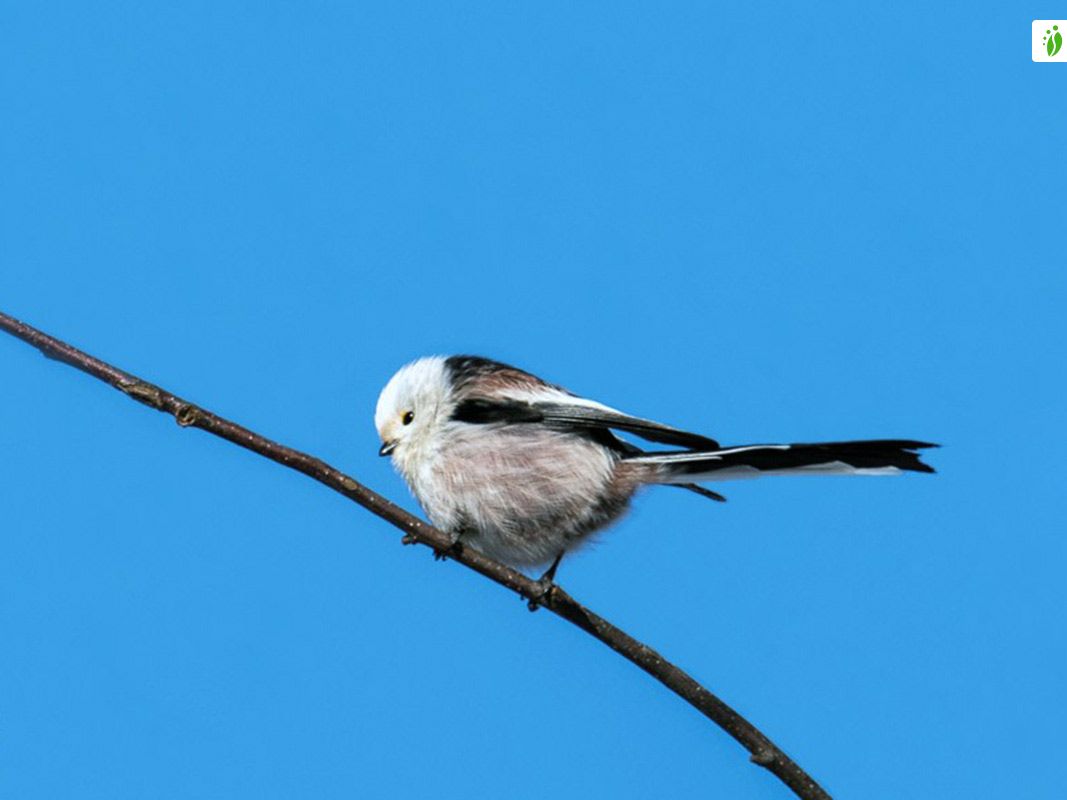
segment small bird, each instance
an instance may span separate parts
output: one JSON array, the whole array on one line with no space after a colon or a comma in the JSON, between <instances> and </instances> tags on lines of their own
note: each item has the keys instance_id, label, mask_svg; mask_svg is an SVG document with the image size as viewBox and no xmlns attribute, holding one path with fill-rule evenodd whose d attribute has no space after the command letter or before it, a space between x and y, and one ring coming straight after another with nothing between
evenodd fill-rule
<instances>
[{"instance_id":1,"label":"small bird","mask_svg":"<svg viewBox=\"0 0 1067 800\"><path fill-rule=\"evenodd\" d=\"M896 474L903 471L934 472L915 451L937 445L913 440L872 440L807 444L781 444L722 447L713 439L634 416L577 395L512 366L478 356L424 357L401 368L380 392L374 421L382 443L379 454L389 456L436 527L451 534L454 547L470 546L488 556L520 569L552 564L540 580L550 585L562 556L620 517L638 488L650 484L674 485L723 502L724 496L700 486L699 482L782 474ZM647 452L618 436L618 432L679 450Z\"/></svg>"}]
</instances>

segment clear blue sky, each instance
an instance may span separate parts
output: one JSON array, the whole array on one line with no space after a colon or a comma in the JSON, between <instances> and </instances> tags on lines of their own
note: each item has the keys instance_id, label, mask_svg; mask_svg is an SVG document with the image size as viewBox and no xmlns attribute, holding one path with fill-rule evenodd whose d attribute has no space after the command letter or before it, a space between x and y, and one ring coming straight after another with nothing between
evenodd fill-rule
<instances>
[{"instance_id":1,"label":"clear blue sky","mask_svg":"<svg viewBox=\"0 0 1067 800\"><path fill-rule=\"evenodd\" d=\"M510 361L605 402L733 442L907 436L941 441L936 475L885 479L799 478L724 484L725 506L669 489L646 493L630 517L560 571L569 591L678 662L758 724L836 795L855 798L1063 796L1065 739L1064 310L1067 299L1067 67L1030 63L1030 17L1053 12L1024 4L593 4L186 3L179 8L130 2L81 7L60 3L8 4L0 30L0 308L269 435L322 456L412 509L416 506L377 449L371 411L379 389L396 367L419 354L474 352ZM305 478L132 404L113 391L4 337L0 342L0 795L12 798L128 798L575 797L786 798L789 793L716 727L601 645L460 568L399 544L395 530Z\"/></svg>"}]
</instances>

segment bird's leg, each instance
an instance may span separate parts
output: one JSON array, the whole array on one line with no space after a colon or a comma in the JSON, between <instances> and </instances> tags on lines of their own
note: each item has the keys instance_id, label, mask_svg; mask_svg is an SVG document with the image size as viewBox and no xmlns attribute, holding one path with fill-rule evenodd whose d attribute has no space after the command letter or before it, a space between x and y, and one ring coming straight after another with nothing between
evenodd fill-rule
<instances>
[{"instance_id":1,"label":"bird's leg","mask_svg":"<svg viewBox=\"0 0 1067 800\"><path fill-rule=\"evenodd\" d=\"M555 585L554 578L562 559L565 554L565 550L559 553L546 571L537 581L538 588L534 595L528 599L528 607L530 611L536 611L551 592Z\"/></svg>"},{"instance_id":2,"label":"bird's leg","mask_svg":"<svg viewBox=\"0 0 1067 800\"><path fill-rule=\"evenodd\" d=\"M446 560L450 555L455 556L462 552L463 548L461 540L464 531L460 528L456 528L449 532L450 543L446 548L442 549L433 548L433 555L435 560Z\"/></svg>"},{"instance_id":3,"label":"bird's leg","mask_svg":"<svg viewBox=\"0 0 1067 800\"><path fill-rule=\"evenodd\" d=\"M566 551L561 551L556 557L550 566L541 577L538 582L549 588L553 585L555 576L565 552Z\"/></svg>"}]
</instances>

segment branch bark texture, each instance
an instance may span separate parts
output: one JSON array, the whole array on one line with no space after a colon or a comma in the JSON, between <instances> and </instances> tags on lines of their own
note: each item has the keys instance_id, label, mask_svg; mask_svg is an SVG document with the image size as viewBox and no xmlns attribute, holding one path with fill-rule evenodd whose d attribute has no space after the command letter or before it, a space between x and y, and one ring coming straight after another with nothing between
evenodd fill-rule
<instances>
[{"instance_id":1,"label":"branch bark texture","mask_svg":"<svg viewBox=\"0 0 1067 800\"><path fill-rule=\"evenodd\" d=\"M830 795L756 727L677 666L578 602L559 586L554 586L546 593L537 581L468 547L454 553L450 552L451 538L320 459L271 440L150 383L79 350L0 311L0 329L32 345L48 357L63 362L106 383L144 405L173 416L179 426L199 428L306 475L350 499L404 532L403 543L425 545L449 554L452 559L529 600L532 608L543 607L572 623L645 671L729 734L751 754L750 761L769 770L803 800L829 800Z\"/></svg>"}]
</instances>

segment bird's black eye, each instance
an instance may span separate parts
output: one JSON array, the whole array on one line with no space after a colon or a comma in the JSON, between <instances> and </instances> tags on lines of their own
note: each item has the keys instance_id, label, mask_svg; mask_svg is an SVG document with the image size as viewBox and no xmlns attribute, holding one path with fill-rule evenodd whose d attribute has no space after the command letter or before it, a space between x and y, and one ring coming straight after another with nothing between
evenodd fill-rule
<instances>
[{"instance_id":1,"label":"bird's black eye","mask_svg":"<svg viewBox=\"0 0 1067 800\"><path fill-rule=\"evenodd\" d=\"M404 413L402 417L402 424L406 426L411 424L415 418L414 412L409 410Z\"/></svg>"}]
</instances>

